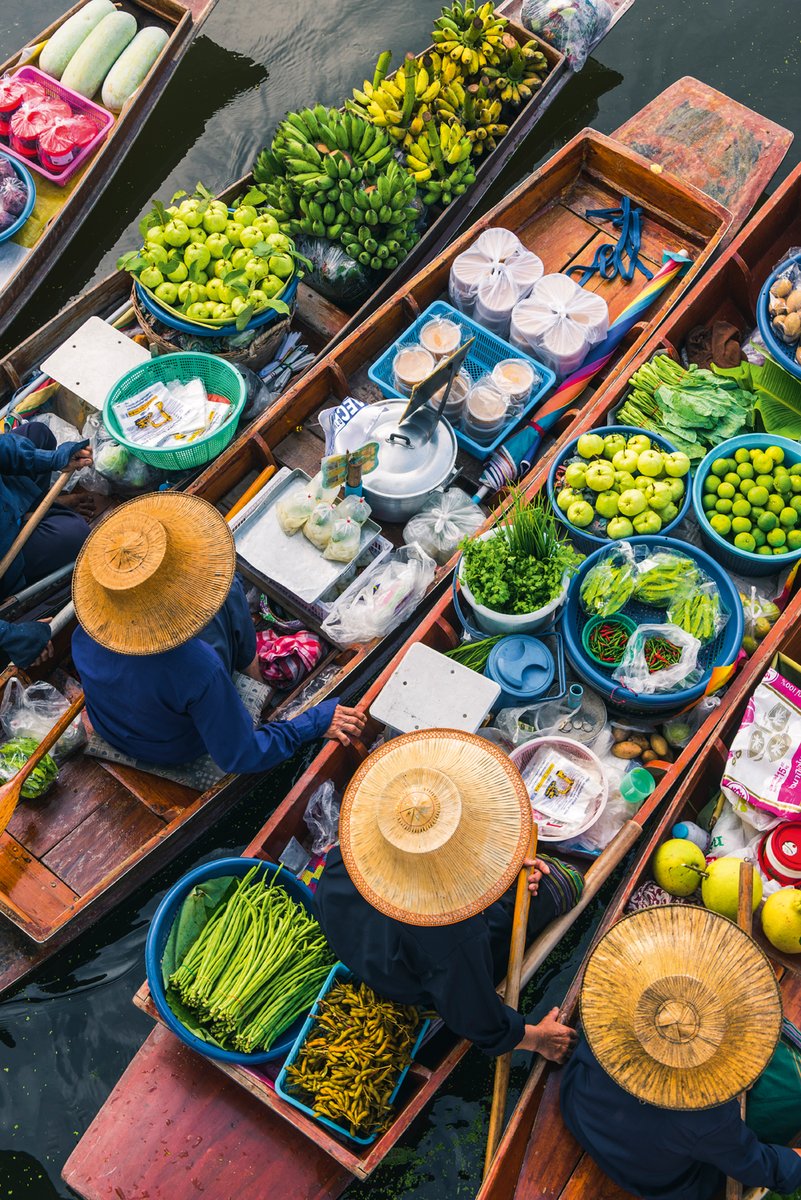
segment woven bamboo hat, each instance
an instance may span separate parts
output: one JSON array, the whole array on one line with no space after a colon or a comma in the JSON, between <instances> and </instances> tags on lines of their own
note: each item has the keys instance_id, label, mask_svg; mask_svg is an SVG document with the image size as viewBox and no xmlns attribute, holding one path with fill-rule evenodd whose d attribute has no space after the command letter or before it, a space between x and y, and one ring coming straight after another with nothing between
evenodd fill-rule
<instances>
[{"instance_id":1,"label":"woven bamboo hat","mask_svg":"<svg viewBox=\"0 0 801 1200\"><path fill-rule=\"evenodd\" d=\"M699 907L672 905L639 911L619 921L600 941L588 961L581 991L581 1019L592 1054L615 1082L642 1101L673 1110L704 1109L725 1103L752 1085L768 1063L779 1039L782 1011L778 983L767 957L750 937L729 919Z\"/></svg>"},{"instance_id":2,"label":"woven bamboo hat","mask_svg":"<svg viewBox=\"0 0 801 1200\"><path fill-rule=\"evenodd\" d=\"M376 750L362 764L345 791L340 813L340 845L346 868L358 891L381 913L413 925L447 925L472 917L501 896L514 881L526 855L532 824L531 804L524 782L514 765L496 746L472 734L451 729L430 729L400 736Z\"/></svg>"},{"instance_id":3,"label":"woven bamboo hat","mask_svg":"<svg viewBox=\"0 0 801 1200\"><path fill-rule=\"evenodd\" d=\"M176 493L159 493L135 498L111 512L90 534L76 561L72 589L77 618L85 631L103 647L125 654L148 655L171 650L198 634L220 609L230 589L236 566L234 541L227 523L212 505L199 497Z\"/></svg>"}]
</instances>

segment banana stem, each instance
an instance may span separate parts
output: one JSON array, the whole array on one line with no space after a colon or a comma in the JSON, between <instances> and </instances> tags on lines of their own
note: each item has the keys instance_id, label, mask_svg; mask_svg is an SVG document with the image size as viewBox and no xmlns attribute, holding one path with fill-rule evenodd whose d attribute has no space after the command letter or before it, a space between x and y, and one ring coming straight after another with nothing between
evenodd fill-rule
<instances>
[{"instance_id":1,"label":"banana stem","mask_svg":"<svg viewBox=\"0 0 801 1200\"><path fill-rule=\"evenodd\" d=\"M390 66L392 56L392 52L388 50L381 53L378 59L375 70L373 80L373 88L378 89L385 78Z\"/></svg>"},{"instance_id":2,"label":"banana stem","mask_svg":"<svg viewBox=\"0 0 801 1200\"><path fill-rule=\"evenodd\" d=\"M414 107L416 92L417 60L414 54L408 53L405 60L405 92L400 125L406 127L410 121Z\"/></svg>"},{"instance_id":3,"label":"banana stem","mask_svg":"<svg viewBox=\"0 0 801 1200\"><path fill-rule=\"evenodd\" d=\"M475 121L476 97L478 92L478 86L475 84L470 84L466 90L464 105L464 110L465 126L469 128L473 126Z\"/></svg>"}]
</instances>

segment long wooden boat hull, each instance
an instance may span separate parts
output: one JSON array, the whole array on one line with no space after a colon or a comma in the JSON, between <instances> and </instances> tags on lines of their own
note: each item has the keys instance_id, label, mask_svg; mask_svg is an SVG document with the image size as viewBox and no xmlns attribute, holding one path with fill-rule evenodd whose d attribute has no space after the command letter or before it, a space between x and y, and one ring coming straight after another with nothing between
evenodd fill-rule
<instances>
[{"instance_id":1,"label":"long wooden boat hull","mask_svg":"<svg viewBox=\"0 0 801 1200\"><path fill-rule=\"evenodd\" d=\"M737 304L741 320L753 321L753 304L764 274L801 232L801 172L799 168L733 244L705 281L701 282L627 366L629 372L661 345L678 346L692 325L728 314ZM652 796L652 804L637 813L639 829L623 828L626 849L634 844L649 813L655 815L642 863L681 809L689 780L720 765L720 730L725 722L737 722L747 695L779 647L794 646L801 635L792 632L801 614L801 596L795 596L770 634L727 689L722 707L704 723ZM144 1077L164 1063L177 1061L174 1044L160 1028L150 1038L66 1165L64 1177L72 1188L89 1200L110 1195L103 1175L113 1144L117 1156L137 1146L136 1162L126 1163L123 1185L133 1193L153 1187L152 1196L161 1196L155 1176L142 1161L140 1142L114 1138L114 1115L131 1094L142 1098ZM269 857L278 854L290 836L297 836L299 817L314 785L323 778L344 782L367 750L355 746L346 751L327 746L246 852ZM242 1089L231 1079L220 1083L214 1110L214 1122L236 1120L240 1143L252 1148L261 1168L284 1175L283 1154L274 1160L272 1146L287 1118L252 1082L248 1090L265 1104L259 1113L241 1122ZM511 1148L516 1147L518 1168L531 1130L534 1107L519 1111L510 1128L492 1178L502 1181L482 1193L482 1200L499 1200L513 1196L517 1175ZM183 1105L183 1096L193 1087L194 1069L184 1073L184 1088L179 1089L174 1073L170 1080L178 1094L171 1100L169 1134L152 1105L142 1102L161 1139L166 1137L171 1148L185 1144L192 1122ZM458 1043L443 1052L428 1081L415 1082L415 1091L388 1137L400 1132L419 1111L463 1051ZM345 1167L344 1155L318 1135L308 1141L296 1194L317 1195L324 1161L334 1157ZM458 626L445 597L431 611L415 636L440 649L455 642ZM620 377L598 394L580 422L583 429L598 423L625 392L625 379ZM561 1167L559 1136L552 1130L542 1143L554 1161L554 1172L569 1176ZM551 942L540 939L527 955L527 975L537 967ZM361 701L365 712L398 660L394 660ZM527 1091L529 1107L539 1103L545 1082L533 1076ZM632 887L631 877L621 887L608 912L619 913ZM243 1182L238 1161L231 1160L225 1180L233 1190ZM373 1165L366 1159L350 1165L350 1175L361 1175ZM542 469L530 481L532 491L544 486ZM546 1188L533 1194L552 1197L563 1193ZM334 1197L342 1185L338 1181L325 1194ZM590 887L593 874L606 855L586 875ZM584 1192L583 1180L576 1176L574 1186ZM138 1002L147 1006L147 994L141 993ZM558 939L560 928L550 934Z\"/></svg>"},{"instance_id":2,"label":"long wooden boat hull","mask_svg":"<svg viewBox=\"0 0 801 1200\"><path fill-rule=\"evenodd\" d=\"M157 22L170 33L169 40L147 77L117 118L105 142L64 189L36 175L37 204L29 221L14 241L29 248L29 252L15 272L0 289L0 335L18 314L44 279L63 248L74 235L108 185L118 166L161 96L194 37L214 7L216 0L129 0L125 7L137 17L139 25ZM23 49L0 65L0 76L23 65L36 65L40 45L54 34L60 25L83 5L81 1L38 35Z\"/></svg>"}]
</instances>

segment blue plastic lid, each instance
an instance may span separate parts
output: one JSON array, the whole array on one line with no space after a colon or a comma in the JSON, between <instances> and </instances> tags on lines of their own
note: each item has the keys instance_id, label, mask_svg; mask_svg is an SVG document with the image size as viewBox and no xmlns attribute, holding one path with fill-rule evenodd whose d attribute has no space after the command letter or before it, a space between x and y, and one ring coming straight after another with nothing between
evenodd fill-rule
<instances>
[{"instance_id":1,"label":"blue plastic lid","mask_svg":"<svg viewBox=\"0 0 801 1200\"><path fill-rule=\"evenodd\" d=\"M544 694L550 689L555 673L555 664L551 651L539 640L529 635L513 635L504 638L493 647L487 663L485 674L499 684L505 692L514 694L524 701L530 701Z\"/></svg>"}]
</instances>

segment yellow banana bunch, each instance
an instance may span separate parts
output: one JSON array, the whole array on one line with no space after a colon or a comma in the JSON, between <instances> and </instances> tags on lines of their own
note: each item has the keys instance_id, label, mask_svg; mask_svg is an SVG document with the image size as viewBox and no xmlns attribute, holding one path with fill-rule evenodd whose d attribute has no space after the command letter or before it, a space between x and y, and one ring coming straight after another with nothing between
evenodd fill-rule
<instances>
[{"instance_id":1,"label":"yellow banana bunch","mask_svg":"<svg viewBox=\"0 0 801 1200\"><path fill-rule=\"evenodd\" d=\"M435 24L432 36L437 50L460 65L463 74L469 77L476 77L486 66L496 64L503 51L503 38L508 22L496 13L492 0L488 0L477 9L473 0L454 0L451 9L445 9Z\"/></svg>"},{"instance_id":2,"label":"yellow banana bunch","mask_svg":"<svg viewBox=\"0 0 801 1200\"><path fill-rule=\"evenodd\" d=\"M407 168L422 191L425 204L439 203L447 205L455 195L461 195L475 179L475 173L470 161L472 146L463 126L458 121L438 123L430 111L423 114L425 127L422 133L414 139L406 158Z\"/></svg>"},{"instance_id":3,"label":"yellow banana bunch","mask_svg":"<svg viewBox=\"0 0 801 1200\"><path fill-rule=\"evenodd\" d=\"M503 51L496 65L487 68L485 74L496 96L503 104L518 107L527 101L542 84L548 70L547 60L534 41L520 45L514 36L508 33L503 35Z\"/></svg>"},{"instance_id":4,"label":"yellow banana bunch","mask_svg":"<svg viewBox=\"0 0 801 1200\"><path fill-rule=\"evenodd\" d=\"M485 152L491 152L497 146L497 141L508 132L508 125L500 122L503 106L500 99L490 97L486 80L482 80L481 84L472 84L468 86L463 108L465 133L472 146L472 152L478 156Z\"/></svg>"},{"instance_id":5,"label":"yellow banana bunch","mask_svg":"<svg viewBox=\"0 0 801 1200\"><path fill-rule=\"evenodd\" d=\"M464 85L459 79L441 90L435 102L434 109L437 116L447 119L460 117L464 108L466 97L466 90Z\"/></svg>"}]
</instances>

